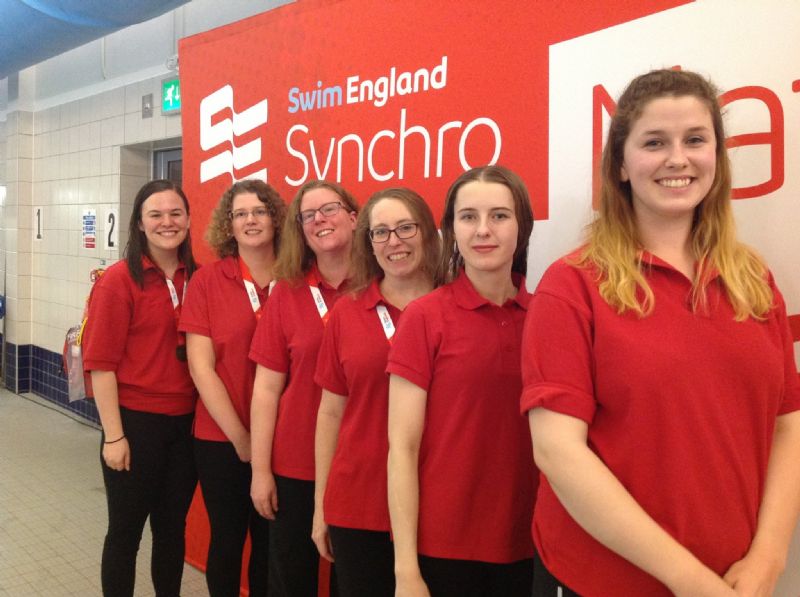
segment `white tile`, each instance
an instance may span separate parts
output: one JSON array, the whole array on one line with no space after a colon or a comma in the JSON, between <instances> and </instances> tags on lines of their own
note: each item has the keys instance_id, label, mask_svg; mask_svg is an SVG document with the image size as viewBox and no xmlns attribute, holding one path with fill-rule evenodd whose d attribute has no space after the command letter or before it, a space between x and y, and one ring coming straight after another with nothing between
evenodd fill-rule
<instances>
[{"instance_id":1,"label":"white tile","mask_svg":"<svg viewBox=\"0 0 800 597\"><path fill-rule=\"evenodd\" d=\"M179 115L173 115L165 117L166 127L165 134L167 138L181 137L182 135L181 119Z\"/></svg>"},{"instance_id":2,"label":"white tile","mask_svg":"<svg viewBox=\"0 0 800 597\"><path fill-rule=\"evenodd\" d=\"M91 176L96 177L100 176L101 172L100 148L89 150L89 154L88 159L89 166L88 175Z\"/></svg>"},{"instance_id":3,"label":"white tile","mask_svg":"<svg viewBox=\"0 0 800 597\"><path fill-rule=\"evenodd\" d=\"M33 113L29 111L19 111L18 132L21 134L34 134L33 123Z\"/></svg>"},{"instance_id":4,"label":"white tile","mask_svg":"<svg viewBox=\"0 0 800 597\"><path fill-rule=\"evenodd\" d=\"M68 147L67 151L70 153L74 153L80 151L81 140L80 137L80 127L74 126L67 129L66 130L69 136Z\"/></svg>"},{"instance_id":5,"label":"white tile","mask_svg":"<svg viewBox=\"0 0 800 597\"><path fill-rule=\"evenodd\" d=\"M95 108L92 96L78 100L78 124L83 125L95 119Z\"/></svg>"},{"instance_id":6,"label":"white tile","mask_svg":"<svg viewBox=\"0 0 800 597\"><path fill-rule=\"evenodd\" d=\"M18 135L18 153L19 157L28 158L33 158L33 143L34 135Z\"/></svg>"},{"instance_id":7,"label":"white tile","mask_svg":"<svg viewBox=\"0 0 800 597\"><path fill-rule=\"evenodd\" d=\"M80 180L79 185L79 202L82 204L87 204L92 206L100 202L100 177L89 177Z\"/></svg>"},{"instance_id":8,"label":"white tile","mask_svg":"<svg viewBox=\"0 0 800 597\"><path fill-rule=\"evenodd\" d=\"M70 129L61 129L53 133L57 139L56 143L58 154L65 154L70 151L69 147L70 139Z\"/></svg>"},{"instance_id":9,"label":"white tile","mask_svg":"<svg viewBox=\"0 0 800 597\"><path fill-rule=\"evenodd\" d=\"M94 121L89 124L88 134L89 142L89 149L95 149L101 147L101 125L100 121Z\"/></svg>"},{"instance_id":10,"label":"white tile","mask_svg":"<svg viewBox=\"0 0 800 597\"><path fill-rule=\"evenodd\" d=\"M142 138L140 131L140 126L141 118L139 113L127 113L124 118L124 143L127 144L138 143Z\"/></svg>"},{"instance_id":11,"label":"white tile","mask_svg":"<svg viewBox=\"0 0 800 597\"><path fill-rule=\"evenodd\" d=\"M124 91L124 113L127 114L141 111L141 95L139 92L139 82L125 86Z\"/></svg>"}]
</instances>

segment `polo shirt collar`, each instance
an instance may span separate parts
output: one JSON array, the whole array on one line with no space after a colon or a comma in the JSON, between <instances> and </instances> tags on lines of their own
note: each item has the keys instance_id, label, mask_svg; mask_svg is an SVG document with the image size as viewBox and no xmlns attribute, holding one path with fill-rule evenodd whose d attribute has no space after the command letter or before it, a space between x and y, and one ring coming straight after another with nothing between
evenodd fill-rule
<instances>
[{"instance_id":1,"label":"polo shirt collar","mask_svg":"<svg viewBox=\"0 0 800 597\"><path fill-rule=\"evenodd\" d=\"M462 308L470 310L475 310L485 305L496 306L477 292L462 268L456 278L451 285L456 303ZM518 292L510 301L515 303L524 310L527 310L530 296L526 288L524 276L517 273L512 273L512 279L514 284L517 288Z\"/></svg>"},{"instance_id":2,"label":"polo shirt collar","mask_svg":"<svg viewBox=\"0 0 800 597\"><path fill-rule=\"evenodd\" d=\"M153 270L163 277L166 277L162 269L156 264L147 256L143 254L142 259L142 265L143 271ZM181 270L185 268L184 264L179 261L178 266L176 272Z\"/></svg>"},{"instance_id":3,"label":"polo shirt collar","mask_svg":"<svg viewBox=\"0 0 800 597\"><path fill-rule=\"evenodd\" d=\"M643 249L640 252L640 260L649 266L671 271L679 274L683 276L674 266L650 252ZM718 269L713 266L706 271L704 278L704 286L714 281L720 275Z\"/></svg>"},{"instance_id":4,"label":"polo shirt collar","mask_svg":"<svg viewBox=\"0 0 800 597\"><path fill-rule=\"evenodd\" d=\"M345 288L350 279L346 279L340 284L339 288L334 287L324 280L318 268L316 261L313 261L310 268L307 273L305 279L308 284L318 287L336 291L341 288Z\"/></svg>"},{"instance_id":5,"label":"polo shirt collar","mask_svg":"<svg viewBox=\"0 0 800 597\"><path fill-rule=\"evenodd\" d=\"M229 278L241 282L243 278L239 265L237 256L230 255L220 259L220 267L224 275Z\"/></svg>"},{"instance_id":6,"label":"polo shirt collar","mask_svg":"<svg viewBox=\"0 0 800 597\"><path fill-rule=\"evenodd\" d=\"M376 278L370 284L363 292L362 297L362 302L366 310L374 309L380 303L386 304L386 302L380 291L379 285L380 280Z\"/></svg>"}]
</instances>

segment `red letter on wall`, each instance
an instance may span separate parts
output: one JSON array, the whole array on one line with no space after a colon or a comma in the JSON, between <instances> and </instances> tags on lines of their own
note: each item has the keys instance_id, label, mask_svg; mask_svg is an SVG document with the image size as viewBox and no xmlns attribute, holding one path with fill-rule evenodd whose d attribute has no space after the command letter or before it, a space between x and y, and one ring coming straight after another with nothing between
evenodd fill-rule
<instances>
[{"instance_id":1,"label":"red letter on wall","mask_svg":"<svg viewBox=\"0 0 800 597\"><path fill-rule=\"evenodd\" d=\"M760 86L747 86L724 93L719 98L721 106L725 106L735 101L743 99L756 99L762 101L769 110L771 127L769 132L741 134L729 137L726 144L729 149L742 146L767 144L771 145L770 158L770 167L771 177L765 182L754 186L732 189L732 199L742 199L759 197L775 191L782 187L784 180L784 119L782 107L779 99L775 93L768 89Z\"/></svg>"}]
</instances>

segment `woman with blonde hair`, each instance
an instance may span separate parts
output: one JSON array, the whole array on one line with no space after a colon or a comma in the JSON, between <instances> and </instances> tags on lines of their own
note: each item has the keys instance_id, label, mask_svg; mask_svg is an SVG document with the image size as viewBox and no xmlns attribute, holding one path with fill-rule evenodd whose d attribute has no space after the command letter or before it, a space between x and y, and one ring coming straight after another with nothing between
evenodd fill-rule
<instances>
[{"instance_id":1,"label":"woman with blonde hair","mask_svg":"<svg viewBox=\"0 0 800 597\"><path fill-rule=\"evenodd\" d=\"M249 496L251 479L250 456L250 408L255 366L248 358L251 340L266 303L273 279L273 270L287 207L275 189L261 180L243 180L232 185L222 196L213 214L205 236L220 259L200 269L189 284L179 330L186 332L189 368L201 399L197 406L194 428L194 450L200 484L209 518L211 533L207 564L206 579L211 597L239 597L243 549L248 530L251 538L251 551L248 569L249 593L252 597L267 596L268 522L255 511Z\"/></svg>"},{"instance_id":2,"label":"woman with blonde hair","mask_svg":"<svg viewBox=\"0 0 800 597\"><path fill-rule=\"evenodd\" d=\"M320 343L333 306L340 297L351 274L351 251L358 207L352 196L337 183L315 180L302 185L289 206L278 259L273 270L279 280L269 300L269 305L256 330L249 355L257 365L251 407L251 449L253 474L251 496L256 510L271 521L270 536L269 584L271 597L317 597L319 556L310 535L314 508L314 434L321 389L313 380Z\"/></svg>"},{"instance_id":3,"label":"woman with blonde hair","mask_svg":"<svg viewBox=\"0 0 800 597\"><path fill-rule=\"evenodd\" d=\"M795 462L800 445L800 391L784 303L766 266L754 252L736 240L730 197L731 177L716 89L697 73L659 70L636 77L620 97L603 154L601 205L584 246L548 268L532 299L524 336L522 411L528 411L536 461L543 475L532 528L537 550L534 595L771 595L783 566L797 517L800 471Z\"/></svg>"},{"instance_id":4,"label":"woman with blonde hair","mask_svg":"<svg viewBox=\"0 0 800 597\"><path fill-rule=\"evenodd\" d=\"M458 177L448 190L441 225L443 246L439 272L448 283L408 305L389 352L389 422L388 497L394 543L397 596L470 597L528 597L531 585L533 546L528 532L538 476L531 465L531 443L524 419L519 416L518 403L522 382L519 361L523 322L530 297L524 279L533 218L527 190L521 179L505 167L494 165L470 170Z\"/></svg>"},{"instance_id":5,"label":"woman with blonde hair","mask_svg":"<svg viewBox=\"0 0 800 597\"><path fill-rule=\"evenodd\" d=\"M375 193L364 206L357 219L353 263L352 296L341 299L334 307L319 355L315 379L323 389L316 427L316 475L314 520L312 536L321 555L336 563L336 578L340 597L368 595L390 597L394 595L393 554L387 500L386 462L388 451L388 378L385 373L387 358L392 339L406 305L434 289L440 252L440 241L430 208L418 194L407 188L390 188Z\"/></svg>"}]
</instances>

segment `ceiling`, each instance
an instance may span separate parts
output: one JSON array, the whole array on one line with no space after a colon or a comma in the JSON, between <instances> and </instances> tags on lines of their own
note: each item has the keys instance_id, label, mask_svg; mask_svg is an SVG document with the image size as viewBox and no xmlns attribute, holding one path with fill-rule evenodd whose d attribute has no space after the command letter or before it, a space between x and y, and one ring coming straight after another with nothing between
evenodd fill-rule
<instances>
[{"instance_id":1,"label":"ceiling","mask_svg":"<svg viewBox=\"0 0 800 597\"><path fill-rule=\"evenodd\" d=\"M0 0L0 80L20 70L131 25L152 19L185 3L189 0Z\"/></svg>"}]
</instances>

